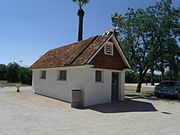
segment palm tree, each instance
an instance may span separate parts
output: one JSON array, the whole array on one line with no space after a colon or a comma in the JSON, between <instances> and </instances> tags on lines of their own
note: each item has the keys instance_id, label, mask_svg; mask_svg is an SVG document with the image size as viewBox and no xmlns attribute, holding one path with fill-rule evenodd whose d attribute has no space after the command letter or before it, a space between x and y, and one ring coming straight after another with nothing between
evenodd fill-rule
<instances>
[{"instance_id":1,"label":"palm tree","mask_svg":"<svg viewBox=\"0 0 180 135\"><path fill-rule=\"evenodd\" d=\"M89 0L71 0L76 3L77 3L78 7L79 5L79 9L77 13L77 14L79 17L79 22L78 37L78 41L81 41L83 38L83 21L84 13L85 13L83 9L83 6L89 2Z\"/></svg>"}]
</instances>

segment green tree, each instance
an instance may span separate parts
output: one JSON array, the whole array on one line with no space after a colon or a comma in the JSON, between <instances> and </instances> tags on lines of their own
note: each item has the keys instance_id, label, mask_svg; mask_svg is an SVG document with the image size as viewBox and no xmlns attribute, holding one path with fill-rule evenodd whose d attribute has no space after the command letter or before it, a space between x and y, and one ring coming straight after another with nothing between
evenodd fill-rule
<instances>
[{"instance_id":1,"label":"green tree","mask_svg":"<svg viewBox=\"0 0 180 135\"><path fill-rule=\"evenodd\" d=\"M169 80L170 79L172 79L172 71L173 67L177 66L176 58L174 57L178 57L177 54L178 54L176 50L178 50L179 47L177 43L179 43L177 41L179 37L179 29L180 23L179 25L180 12L180 8L174 8L172 5L172 0L163 0L159 2L153 7L155 12L154 13L156 25L156 30L155 35L156 39L155 41L159 48L157 50L159 54L157 60L158 58L158 64L157 62L158 68L161 72L161 80L165 79L164 78L165 69L169 68L170 72Z\"/></svg>"},{"instance_id":2,"label":"green tree","mask_svg":"<svg viewBox=\"0 0 180 135\"><path fill-rule=\"evenodd\" d=\"M31 70L27 69L29 68L21 67L20 71L19 72L19 78L21 83L31 85L32 83L32 74Z\"/></svg>"},{"instance_id":3,"label":"green tree","mask_svg":"<svg viewBox=\"0 0 180 135\"><path fill-rule=\"evenodd\" d=\"M20 81L19 78L19 74L20 68L19 64L18 64L14 62L15 63L9 63L7 66L7 68L6 77L9 82L19 82Z\"/></svg>"},{"instance_id":4,"label":"green tree","mask_svg":"<svg viewBox=\"0 0 180 135\"><path fill-rule=\"evenodd\" d=\"M176 78L178 82L180 78L180 48L178 45L176 52L177 50L176 54L176 58L174 59L176 59L175 64L173 67L173 72L174 78Z\"/></svg>"},{"instance_id":5,"label":"green tree","mask_svg":"<svg viewBox=\"0 0 180 135\"><path fill-rule=\"evenodd\" d=\"M114 27L119 27L121 31L120 31L119 35L121 44L126 52L126 54L131 64L131 66L134 71L139 73L138 79L137 92L140 92L142 83L145 75L149 69L151 72L152 85L154 81L154 70L160 70L162 75L162 80L164 77L165 69L169 68L171 77L171 70L174 73L179 74L178 67L179 69L179 50L178 40L179 38L179 24L180 12L179 8L172 7L172 0L163 0L158 2L154 5L148 7L144 9L128 9L128 11L125 15L121 15L116 12L112 17L112 22Z\"/></svg>"},{"instance_id":6,"label":"green tree","mask_svg":"<svg viewBox=\"0 0 180 135\"><path fill-rule=\"evenodd\" d=\"M76 3L77 3L77 4L79 7L77 14L79 17L79 21L78 36L78 41L81 41L83 38L83 18L85 13L83 9L83 6L87 4L89 1L90 0L71 0Z\"/></svg>"},{"instance_id":7,"label":"green tree","mask_svg":"<svg viewBox=\"0 0 180 135\"><path fill-rule=\"evenodd\" d=\"M9 63L7 66L3 64L0 64L0 80L8 80L6 81L16 83L18 82L22 82L20 83L31 85L32 83L32 71L25 67L21 67L18 63L12 62L14 63Z\"/></svg>"},{"instance_id":8,"label":"green tree","mask_svg":"<svg viewBox=\"0 0 180 135\"><path fill-rule=\"evenodd\" d=\"M138 82L137 78L138 80L138 74L135 72L131 70L130 71L126 71L125 74L125 76L126 80L125 78L126 83L137 83Z\"/></svg>"},{"instance_id":9,"label":"green tree","mask_svg":"<svg viewBox=\"0 0 180 135\"><path fill-rule=\"evenodd\" d=\"M138 78L137 92L140 92L142 83L145 75L149 68L149 54L148 45L149 45L147 37L146 22L146 12L142 9L135 10L133 9L128 9L128 12L122 17L122 15L118 15L116 12L114 16L112 16L113 25L117 27L116 23L119 22L120 22L121 28L121 32L120 36L122 41L121 43L125 51L127 49L126 54L130 62L131 66L134 71L139 73ZM118 18L118 16L121 17L121 18Z\"/></svg>"},{"instance_id":10,"label":"green tree","mask_svg":"<svg viewBox=\"0 0 180 135\"><path fill-rule=\"evenodd\" d=\"M6 68L7 70L6 65L2 64L0 64L0 65L0 80L6 80Z\"/></svg>"}]
</instances>

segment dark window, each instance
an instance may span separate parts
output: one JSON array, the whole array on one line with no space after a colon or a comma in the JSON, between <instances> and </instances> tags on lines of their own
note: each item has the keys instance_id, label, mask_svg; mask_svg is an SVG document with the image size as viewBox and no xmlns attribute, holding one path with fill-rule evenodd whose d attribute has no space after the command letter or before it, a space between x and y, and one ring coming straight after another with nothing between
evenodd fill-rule
<instances>
[{"instance_id":1,"label":"dark window","mask_svg":"<svg viewBox=\"0 0 180 135\"><path fill-rule=\"evenodd\" d=\"M67 71L65 70L61 70L59 73L59 78L57 79L65 81L67 78Z\"/></svg>"},{"instance_id":2,"label":"dark window","mask_svg":"<svg viewBox=\"0 0 180 135\"><path fill-rule=\"evenodd\" d=\"M102 71L96 71L95 74L95 81L98 82L102 82L103 81L102 78Z\"/></svg>"},{"instance_id":3,"label":"dark window","mask_svg":"<svg viewBox=\"0 0 180 135\"><path fill-rule=\"evenodd\" d=\"M41 79L46 79L46 71L41 71Z\"/></svg>"}]
</instances>

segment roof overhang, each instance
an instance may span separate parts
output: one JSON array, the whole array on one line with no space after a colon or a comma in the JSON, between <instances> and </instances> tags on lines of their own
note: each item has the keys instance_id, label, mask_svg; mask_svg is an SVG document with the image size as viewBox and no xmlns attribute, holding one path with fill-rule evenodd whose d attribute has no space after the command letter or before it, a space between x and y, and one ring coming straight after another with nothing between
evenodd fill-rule
<instances>
[{"instance_id":1,"label":"roof overhang","mask_svg":"<svg viewBox=\"0 0 180 135\"><path fill-rule=\"evenodd\" d=\"M76 66L65 66L61 67L49 68L39 68L29 69L33 71L34 70L60 70L67 69L71 69L74 68L72 69L85 68L91 68L95 66L91 65L79 65L81 66L78 65Z\"/></svg>"}]
</instances>

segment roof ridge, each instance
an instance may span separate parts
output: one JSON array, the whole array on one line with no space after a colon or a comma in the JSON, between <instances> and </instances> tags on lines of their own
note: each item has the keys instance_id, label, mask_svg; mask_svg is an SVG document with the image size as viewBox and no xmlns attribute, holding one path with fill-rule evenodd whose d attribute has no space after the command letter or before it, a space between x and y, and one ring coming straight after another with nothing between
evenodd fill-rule
<instances>
[{"instance_id":1,"label":"roof ridge","mask_svg":"<svg viewBox=\"0 0 180 135\"><path fill-rule=\"evenodd\" d=\"M79 43L84 42L87 40L89 40L91 38L95 38L97 36L92 36L88 38L80 41L75 42L68 44L64 44L61 46L54 48L53 48L48 51L47 52L58 49L65 47L72 46L74 46Z\"/></svg>"},{"instance_id":2,"label":"roof ridge","mask_svg":"<svg viewBox=\"0 0 180 135\"><path fill-rule=\"evenodd\" d=\"M91 43L93 43L98 36L97 34L92 40L80 53L69 63L66 65L71 65L82 53L86 50ZM84 41L84 40L83 39L83 41Z\"/></svg>"},{"instance_id":3,"label":"roof ridge","mask_svg":"<svg viewBox=\"0 0 180 135\"><path fill-rule=\"evenodd\" d=\"M93 56L94 55L95 55L98 50L97 49L95 53L94 51L94 53L91 57L90 56L86 62L84 62L84 64L88 64L87 63ZM102 44L101 42L101 47L105 42L106 44L106 42L112 35L111 33L109 36L108 34L106 39Z\"/></svg>"}]
</instances>

